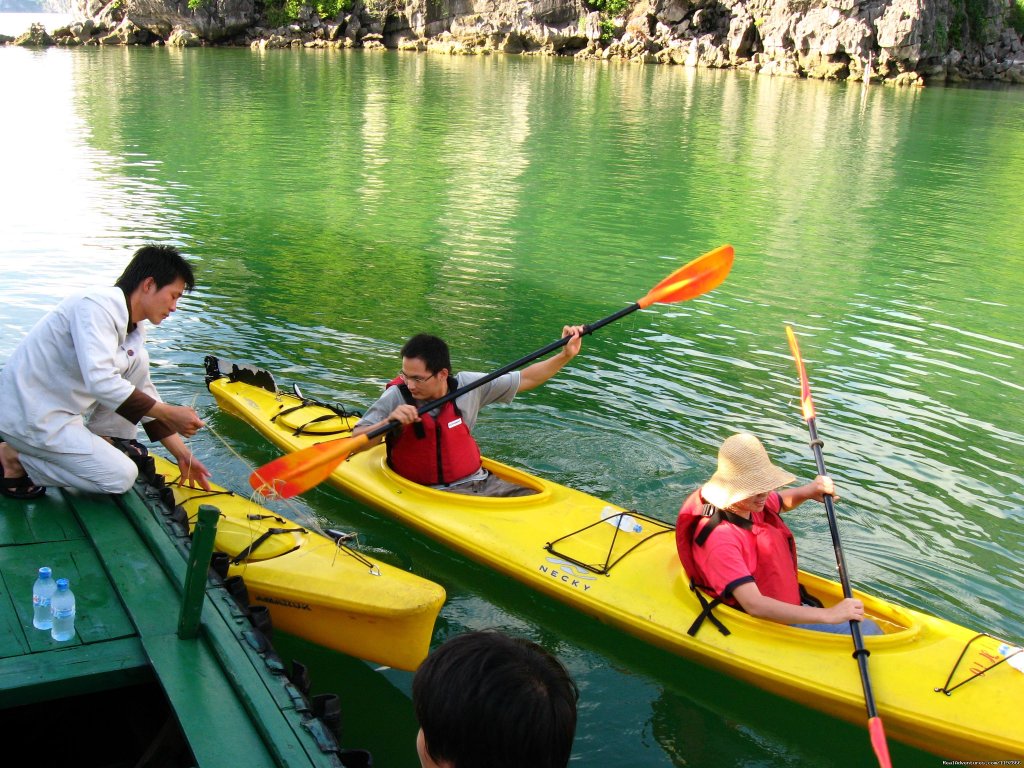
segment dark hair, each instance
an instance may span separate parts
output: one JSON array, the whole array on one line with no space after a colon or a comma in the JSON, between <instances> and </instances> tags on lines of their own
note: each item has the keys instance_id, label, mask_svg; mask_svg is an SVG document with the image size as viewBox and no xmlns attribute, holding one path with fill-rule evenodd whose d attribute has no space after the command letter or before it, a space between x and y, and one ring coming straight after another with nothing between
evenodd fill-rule
<instances>
[{"instance_id":1,"label":"dark hair","mask_svg":"<svg viewBox=\"0 0 1024 768\"><path fill-rule=\"evenodd\" d=\"M565 668L556 658L534 642L490 630L468 632L449 640L429 655L415 674L411 695L428 754L436 762L448 761L456 768L565 768L570 758L576 726L578 690Z\"/></svg>"},{"instance_id":2,"label":"dark hair","mask_svg":"<svg viewBox=\"0 0 1024 768\"><path fill-rule=\"evenodd\" d=\"M450 353L446 342L435 336L427 334L419 334L409 339L402 348L401 352L402 358L418 358L424 361L425 366L432 374L444 369L451 371Z\"/></svg>"},{"instance_id":3,"label":"dark hair","mask_svg":"<svg viewBox=\"0 0 1024 768\"><path fill-rule=\"evenodd\" d=\"M195 285L193 270L189 264L181 255L176 247L167 245L155 245L151 244L139 248L115 284L129 295L148 277L153 277L158 290L180 278L184 280L188 291L193 290Z\"/></svg>"}]
</instances>

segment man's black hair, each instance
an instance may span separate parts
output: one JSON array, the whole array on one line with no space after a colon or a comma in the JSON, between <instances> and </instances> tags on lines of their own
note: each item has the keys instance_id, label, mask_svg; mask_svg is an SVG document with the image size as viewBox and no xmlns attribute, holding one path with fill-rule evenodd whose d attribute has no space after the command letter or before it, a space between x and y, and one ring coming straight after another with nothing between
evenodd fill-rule
<instances>
[{"instance_id":1,"label":"man's black hair","mask_svg":"<svg viewBox=\"0 0 1024 768\"><path fill-rule=\"evenodd\" d=\"M139 248L115 284L129 296L147 277L153 277L158 290L180 278L186 282L186 291L193 291L195 284L194 274L191 267L175 246L150 244Z\"/></svg>"},{"instance_id":2,"label":"man's black hair","mask_svg":"<svg viewBox=\"0 0 1024 768\"><path fill-rule=\"evenodd\" d=\"M428 754L436 762L448 762L456 768L565 768L569 760L576 728L578 689L564 667L556 658L534 642L489 630L464 633L449 640L429 655L415 674L411 695Z\"/></svg>"},{"instance_id":3,"label":"man's black hair","mask_svg":"<svg viewBox=\"0 0 1024 768\"><path fill-rule=\"evenodd\" d=\"M445 369L451 372L450 352L446 343L438 337L427 334L419 334L409 339L402 348L401 353L403 358L420 358L429 372L433 374Z\"/></svg>"}]
</instances>

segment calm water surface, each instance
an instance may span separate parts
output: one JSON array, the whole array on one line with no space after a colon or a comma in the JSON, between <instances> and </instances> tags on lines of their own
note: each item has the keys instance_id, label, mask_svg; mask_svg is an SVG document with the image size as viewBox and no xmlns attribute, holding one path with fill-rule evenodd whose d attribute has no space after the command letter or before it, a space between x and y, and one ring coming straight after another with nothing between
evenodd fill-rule
<instances>
[{"instance_id":1,"label":"calm water surface","mask_svg":"<svg viewBox=\"0 0 1024 768\"><path fill-rule=\"evenodd\" d=\"M736 248L735 269L721 289L691 302L638 312L586 339L583 355L547 386L488 412L477 433L488 455L669 520L684 495L713 471L717 444L736 429L759 433L775 459L803 479L815 474L783 326L796 327L809 370L828 464L844 498L838 508L848 567L856 587L1019 642L1023 637L1024 331L1020 303L1024 281L1024 89L871 89L663 67L607 66L531 58L451 58L393 53L0 49L0 267L0 362L41 314L75 286L113 282L131 252L145 241L174 242L196 257L201 286L151 338L156 377L167 400L194 403L213 427L193 441L220 483L244 491L249 470L277 454L249 428L219 413L202 382L204 354L263 365L308 393L359 406L368 404L398 367L398 350L408 334L429 330L450 339L457 368L487 371L555 339L563 324L594 321L633 301L676 267L725 242ZM583 692L574 763L589 766L852 766L873 762L865 733L643 645L511 582L324 488L304 496L297 510L362 534L367 547L445 585L449 594L435 641L468 628L497 626L540 641L566 661ZM381 766L415 766L409 674L381 671L282 637L281 650L311 659L316 689L343 694L347 745L371 748ZM821 508L810 503L793 515L804 568L832 575L835 561ZM939 759L894 745L896 765L939 765Z\"/></svg>"}]
</instances>

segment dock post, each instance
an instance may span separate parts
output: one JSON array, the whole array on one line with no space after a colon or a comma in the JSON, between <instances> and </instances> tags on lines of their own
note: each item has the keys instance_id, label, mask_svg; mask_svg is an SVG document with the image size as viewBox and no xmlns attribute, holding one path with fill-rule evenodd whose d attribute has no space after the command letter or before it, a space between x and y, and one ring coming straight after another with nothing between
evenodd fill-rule
<instances>
[{"instance_id":1,"label":"dock post","mask_svg":"<svg viewBox=\"0 0 1024 768\"><path fill-rule=\"evenodd\" d=\"M182 639L192 639L197 637L209 565L214 545L217 524L220 514L218 508L204 504L199 506L198 517L193 533L189 558L184 583L182 603L178 627L178 636Z\"/></svg>"}]
</instances>

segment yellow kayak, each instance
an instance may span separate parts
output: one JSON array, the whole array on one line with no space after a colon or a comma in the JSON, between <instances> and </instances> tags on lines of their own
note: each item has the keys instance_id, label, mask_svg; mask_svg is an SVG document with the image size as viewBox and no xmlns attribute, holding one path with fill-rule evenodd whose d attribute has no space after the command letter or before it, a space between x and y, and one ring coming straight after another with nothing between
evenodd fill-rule
<instances>
[{"instance_id":1,"label":"yellow kayak","mask_svg":"<svg viewBox=\"0 0 1024 768\"><path fill-rule=\"evenodd\" d=\"M538 490L536 495L508 498L484 498L437 491L405 480L387 467L383 445L349 456L328 480L351 497L404 522L469 557L652 644L856 724L867 723L862 686L849 637L793 628L753 617L723 605L713 611L728 635L706 620L694 634L687 633L703 609L679 563L674 538L674 526L484 458L485 467L508 480ZM960 760L1019 759L1024 753L1024 729L1019 724L1024 705L1024 655L1018 645L855 591L886 634L864 638L877 708L888 736L936 754ZM269 372L207 358L208 386L222 409L249 423L286 452L347 435L356 419L344 411L278 391ZM801 582L828 606L842 597L841 585L801 571ZM632 519L628 525L617 525L627 513Z\"/></svg>"},{"instance_id":2,"label":"yellow kayak","mask_svg":"<svg viewBox=\"0 0 1024 768\"><path fill-rule=\"evenodd\" d=\"M228 576L241 576L251 605L267 606L273 627L348 655L405 670L415 670L428 653L435 621L446 595L443 587L403 570L371 560L339 542L275 514L255 502L213 485L213 492L178 485L179 467L153 454L157 472L163 476L173 492L175 504L183 508L193 528L200 504L213 505L221 512L214 549L229 556Z\"/></svg>"}]
</instances>

